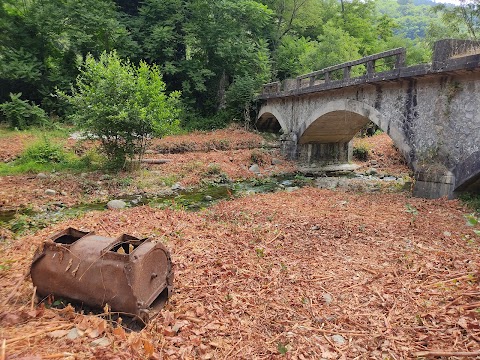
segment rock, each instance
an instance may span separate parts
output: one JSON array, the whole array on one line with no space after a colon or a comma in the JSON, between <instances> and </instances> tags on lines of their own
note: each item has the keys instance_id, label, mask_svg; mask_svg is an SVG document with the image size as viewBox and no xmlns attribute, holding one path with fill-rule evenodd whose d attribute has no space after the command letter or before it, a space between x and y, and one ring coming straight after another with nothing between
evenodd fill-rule
<instances>
[{"instance_id":1,"label":"rock","mask_svg":"<svg viewBox=\"0 0 480 360\"><path fill-rule=\"evenodd\" d=\"M50 196L54 196L58 193L54 190L50 189L46 189L45 192L46 195Z\"/></svg>"},{"instance_id":2,"label":"rock","mask_svg":"<svg viewBox=\"0 0 480 360\"><path fill-rule=\"evenodd\" d=\"M75 327L68 332L68 333L66 337L69 340L74 340L82 336L81 332Z\"/></svg>"},{"instance_id":3,"label":"rock","mask_svg":"<svg viewBox=\"0 0 480 360\"><path fill-rule=\"evenodd\" d=\"M313 225L311 228L311 230L318 231L316 230L320 230L320 227L317 225Z\"/></svg>"},{"instance_id":4,"label":"rock","mask_svg":"<svg viewBox=\"0 0 480 360\"><path fill-rule=\"evenodd\" d=\"M182 185L179 183L174 184L172 187L171 185L171 190L174 191L184 190L184 186L183 188Z\"/></svg>"},{"instance_id":5,"label":"rock","mask_svg":"<svg viewBox=\"0 0 480 360\"><path fill-rule=\"evenodd\" d=\"M327 304L331 304L333 302L333 298L330 294L326 293L325 292L322 296L323 301Z\"/></svg>"},{"instance_id":6,"label":"rock","mask_svg":"<svg viewBox=\"0 0 480 360\"><path fill-rule=\"evenodd\" d=\"M398 179L395 177L391 176L387 176L383 178L383 180L389 182L395 181Z\"/></svg>"},{"instance_id":7,"label":"rock","mask_svg":"<svg viewBox=\"0 0 480 360\"><path fill-rule=\"evenodd\" d=\"M333 341L339 345L344 345L346 342L345 338L343 336L339 335L333 335L332 338Z\"/></svg>"},{"instance_id":8,"label":"rock","mask_svg":"<svg viewBox=\"0 0 480 360\"><path fill-rule=\"evenodd\" d=\"M290 180L285 180L281 182L282 187L283 186L287 186L286 187L292 186L293 182Z\"/></svg>"},{"instance_id":9,"label":"rock","mask_svg":"<svg viewBox=\"0 0 480 360\"><path fill-rule=\"evenodd\" d=\"M275 158L273 158L271 162L272 165L281 165L283 163L282 160Z\"/></svg>"},{"instance_id":10,"label":"rock","mask_svg":"<svg viewBox=\"0 0 480 360\"><path fill-rule=\"evenodd\" d=\"M375 160L371 160L370 163L371 166L375 166L379 163Z\"/></svg>"},{"instance_id":11,"label":"rock","mask_svg":"<svg viewBox=\"0 0 480 360\"><path fill-rule=\"evenodd\" d=\"M249 171L252 172L256 174L260 174L260 169L258 165L256 164L254 164L250 166Z\"/></svg>"},{"instance_id":12,"label":"rock","mask_svg":"<svg viewBox=\"0 0 480 360\"><path fill-rule=\"evenodd\" d=\"M287 187L285 190L288 192L292 192L300 189L298 188L300 187Z\"/></svg>"},{"instance_id":13,"label":"rock","mask_svg":"<svg viewBox=\"0 0 480 360\"><path fill-rule=\"evenodd\" d=\"M107 203L107 208L110 209L121 209L125 208L127 204L122 200L112 200Z\"/></svg>"},{"instance_id":14,"label":"rock","mask_svg":"<svg viewBox=\"0 0 480 360\"><path fill-rule=\"evenodd\" d=\"M149 149L145 151L145 154L156 154L156 151Z\"/></svg>"},{"instance_id":15,"label":"rock","mask_svg":"<svg viewBox=\"0 0 480 360\"><path fill-rule=\"evenodd\" d=\"M65 191L62 191L59 193L63 196L67 196L69 194Z\"/></svg>"},{"instance_id":16,"label":"rock","mask_svg":"<svg viewBox=\"0 0 480 360\"><path fill-rule=\"evenodd\" d=\"M450 232L446 231L443 233L444 236L449 237L452 235Z\"/></svg>"},{"instance_id":17,"label":"rock","mask_svg":"<svg viewBox=\"0 0 480 360\"><path fill-rule=\"evenodd\" d=\"M367 170L366 173L368 175L374 175L378 174L378 173L377 169L373 168L371 168Z\"/></svg>"},{"instance_id":18,"label":"rock","mask_svg":"<svg viewBox=\"0 0 480 360\"><path fill-rule=\"evenodd\" d=\"M213 197L209 195L207 195L203 198L207 201L212 201L213 199Z\"/></svg>"},{"instance_id":19,"label":"rock","mask_svg":"<svg viewBox=\"0 0 480 360\"><path fill-rule=\"evenodd\" d=\"M38 173L36 177L38 179L46 179L49 177L44 173Z\"/></svg>"}]
</instances>

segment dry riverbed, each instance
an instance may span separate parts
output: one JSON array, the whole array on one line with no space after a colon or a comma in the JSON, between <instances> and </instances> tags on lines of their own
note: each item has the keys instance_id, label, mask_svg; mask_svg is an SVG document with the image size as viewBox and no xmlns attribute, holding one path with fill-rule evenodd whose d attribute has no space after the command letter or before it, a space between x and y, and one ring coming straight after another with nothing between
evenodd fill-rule
<instances>
[{"instance_id":1,"label":"dry riverbed","mask_svg":"<svg viewBox=\"0 0 480 360\"><path fill-rule=\"evenodd\" d=\"M479 239L467 225L464 216L469 211L457 201L415 199L406 191L393 192L389 189L364 193L351 188L319 189L313 185L266 194L252 194L224 200L198 212L142 206L120 210L93 211L20 237L6 236L0 248L0 343L6 359L246 359L406 359L438 354L453 359L461 353L473 354L480 351ZM93 315L74 313L70 307L58 310L33 303L35 291L26 274L35 248L53 233L69 226L111 236L127 233L139 237L153 237L164 242L171 251L175 270L175 292L160 315L139 332L127 332L121 324L109 322L109 314ZM174 138L154 145L164 153L151 156L172 159L170 163L153 166L134 175L126 174L119 178L102 178L102 173L79 176L60 174L43 179L34 176L2 178L2 197L14 193L5 206L21 206L20 196L40 207L52 201L74 204L88 194L80 184L87 179L98 186L92 186L92 197L106 197L142 190L153 193L178 182L183 186L199 185L205 178L213 181L224 174L229 178L263 178L275 173L292 172L295 166L266 151L255 147L253 140L262 143L261 137L242 133L201 134L178 141L189 152L172 154ZM402 178L408 171L386 137L378 138L373 158L362 164L361 172L376 167L378 172ZM37 197L31 195L34 189L43 190L47 186L59 192L52 199L39 192ZM259 165L261 176L249 170L253 157L262 159ZM240 144L233 141L241 136L253 138ZM216 139L215 149L204 147Z\"/></svg>"}]
</instances>

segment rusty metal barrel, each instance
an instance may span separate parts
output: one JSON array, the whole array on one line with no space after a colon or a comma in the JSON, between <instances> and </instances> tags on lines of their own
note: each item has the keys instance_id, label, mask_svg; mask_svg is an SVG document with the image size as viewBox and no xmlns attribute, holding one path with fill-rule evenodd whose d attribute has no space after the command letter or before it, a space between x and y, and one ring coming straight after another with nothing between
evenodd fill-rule
<instances>
[{"instance_id":1,"label":"rusty metal barrel","mask_svg":"<svg viewBox=\"0 0 480 360\"><path fill-rule=\"evenodd\" d=\"M32 261L30 272L33 284L37 287L37 294L44 297L52 294L57 298L64 298L83 303L92 307L104 308L107 303L113 312L118 312L135 316L146 322L158 313L163 306L173 290L173 270L169 251L162 243L149 239L139 239L129 235L122 235L117 238L110 238L97 235L92 232L82 232L71 227L54 235L43 243L37 250Z\"/></svg>"}]
</instances>

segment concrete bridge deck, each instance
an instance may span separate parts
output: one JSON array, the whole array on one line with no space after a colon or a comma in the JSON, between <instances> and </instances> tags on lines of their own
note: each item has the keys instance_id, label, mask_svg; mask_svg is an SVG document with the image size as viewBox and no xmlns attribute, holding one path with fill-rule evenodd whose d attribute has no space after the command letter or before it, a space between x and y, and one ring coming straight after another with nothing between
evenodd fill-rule
<instances>
[{"instance_id":1,"label":"concrete bridge deck","mask_svg":"<svg viewBox=\"0 0 480 360\"><path fill-rule=\"evenodd\" d=\"M259 98L261 102L257 124L260 129L282 132L282 150L285 155L311 167L350 161L352 156L351 140L370 120L389 135L414 172L416 181L413 195L433 198L444 196L452 197L455 193L466 190L480 192L480 43L460 40L443 40L436 43L432 63L405 67L405 49L395 49L358 60L334 66L280 82L265 84Z\"/></svg>"}]
</instances>

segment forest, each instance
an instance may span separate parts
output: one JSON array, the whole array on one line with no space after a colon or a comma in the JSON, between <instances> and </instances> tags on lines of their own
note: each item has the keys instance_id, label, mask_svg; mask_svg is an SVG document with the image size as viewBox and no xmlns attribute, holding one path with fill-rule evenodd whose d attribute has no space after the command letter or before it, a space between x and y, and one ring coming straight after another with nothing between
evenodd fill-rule
<instances>
[{"instance_id":1,"label":"forest","mask_svg":"<svg viewBox=\"0 0 480 360\"><path fill-rule=\"evenodd\" d=\"M180 97L178 116L183 127L189 129L209 129L222 127L232 121L249 122L254 105L253 101L262 83L294 76L396 47L407 47L408 64L429 62L434 41L443 38L475 38L478 24L479 2L463 2L461 6L446 5L427 0L341 0L219 0L143 0L3 0L0 9L0 104L0 122L19 128L27 126L71 121L75 108L60 94L70 94L88 55L97 60L104 53L115 52L120 59L128 60L134 65L144 63L155 66L162 75L167 95L173 92Z\"/></svg>"}]
</instances>

